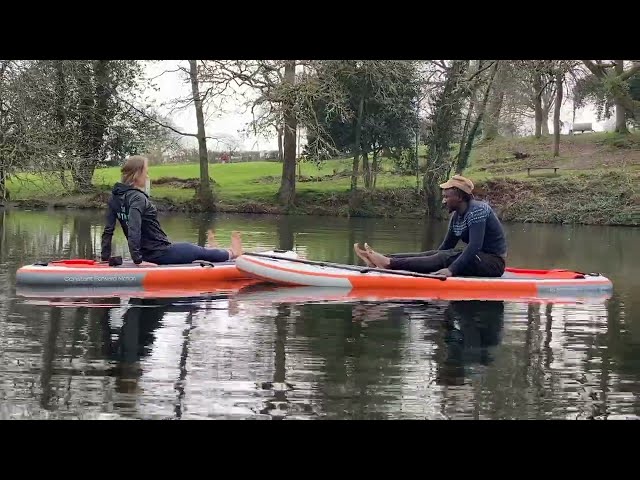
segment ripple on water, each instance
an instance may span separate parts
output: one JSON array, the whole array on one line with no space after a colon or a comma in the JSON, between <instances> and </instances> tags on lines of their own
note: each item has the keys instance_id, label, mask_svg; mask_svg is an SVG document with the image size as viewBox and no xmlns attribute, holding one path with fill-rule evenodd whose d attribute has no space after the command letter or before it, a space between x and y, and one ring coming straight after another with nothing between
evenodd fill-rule
<instances>
[{"instance_id":1,"label":"ripple on water","mask_svg":"<svg viewBox=\"0 0 640 480\"><path fill-rule=\"evenodd\" d=\"M562 267L615 272L616 294L610 301L558 304L513 302L381 301L332 301L320 296L308 302L276 301L249 295L213 294L181 299L23 299L12 294L16 267L41 255L60 258L63 247L77 248L71 237L77 217L62 220L62 234L41 228L30 231L27 224L7 224L0 276L9 287L0 292L0 418L101 419L484 419L502 418L635 419L640 418L640 358L637 347L637 274L628 258L602 260L616 263L608 267L591 254L601 243L564 249L556 230L537 236L535 255L526 241L513 241L513 263L536 263L543 267ZM167 225L173 239L191 241L213 225L223 246L231 229L242 229L248 249L265 249L290 244L303 256L332 261L354 261L350 246L355 241L366 241L383 251L418 250L438 239L446 225L429 228L426 234L424 224L394 220L266 218L224 216L201 223L175 216ZM637 239L606 242L622 253L632 251ZM529 234L509 226L512 238ZM630 231L607 230L614 239ZM599 235L591 230L580 245ZM125 244L119 239L115 251L121 255ZM57 217L53 214L35 222L39 225Z\"/></svg>"}]
</instances>

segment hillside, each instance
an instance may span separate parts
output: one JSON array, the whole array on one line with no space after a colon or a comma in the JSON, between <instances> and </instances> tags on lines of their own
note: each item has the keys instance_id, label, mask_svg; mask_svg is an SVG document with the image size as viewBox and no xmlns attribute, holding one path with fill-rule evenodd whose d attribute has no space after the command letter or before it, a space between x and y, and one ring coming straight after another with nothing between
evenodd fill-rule
<instances>
[{"instance_id":1,"label":"hillside","mask_svg":"<svg viewBox=\"0 0 640 480\"><path fill-rule=\"evenodd\" d=\"M508 221L631 225L640 225L640 132L625 136L608 133L595 133L562 137L560 158L552 158L552 137L500 138L486 144L481 142L474 147L466 174L476 183L477 197L489 200L500 216ZM338 159L325 162L320 169L312 164L301 164L296 206L291 213L336 215L419 217L424 215L423 200L415 193L416 177L396 175L391 161L384 161L375 192L362 192L359 201L349 207L349 194L351 159ZM283 213L275 199L279 184L281 165L273 161L210 165L210 173L215 182L219 211L234 212ZM61 207L102 208L112 185L119 177L119 168L105 168L95 171L94 184L102 191L96 195L72 196L65 194L56 177L43 178L32 176L11 179L8 185L12 198L18 205L36 207L57 206ZM192 201L195 190L194 180L199 176L197 164L151 166L152 198L161 209L196 209ZM527 167L558 167L558 171L533 169L528 175ZM515 151L524 154L525 158L515 159Z\"/></svg>"},{"instance_id":2,"label":"hillside","mask_svg":"<svg viewBox=\"0 0 640 480\"><path fill-rule=\"evenodd\" d=\"M546 136L538 139L534 137L514 138L499 138L487 144L479 143L472 152L470 166L466 174L479 180L499 176L520 177L527 176L526 167L559 166L558 175L563 176L579 173L610 170L633 171L640 168L640 131L626 136L609 133L591 133L561 136L560 156L553 159L553 136ZM516 160L514 152L530 155L526 158ZM532 171L532 175L548 174L549 170Z\"/></svg>"},{"instance_id":3,"label":"hillside","mask_svg":"<svg viewBox=\"0 0 640 480\"><path fill-rule=\"evenodd\" d=\"M470 168L464 173L478 183L478 196L489 200L504 220L532 222L631 225L640 225L640 131L627 136L608 133L596 133L561 137L560 157L552 158L552 137L508 139L499 139L486 145L480 144L473 152ZM527 158L517 159L513 156L515 152L527 154ZM558 167L557 173L549 169L533 169L533 167Z\"/></svg>"}]
</instances>

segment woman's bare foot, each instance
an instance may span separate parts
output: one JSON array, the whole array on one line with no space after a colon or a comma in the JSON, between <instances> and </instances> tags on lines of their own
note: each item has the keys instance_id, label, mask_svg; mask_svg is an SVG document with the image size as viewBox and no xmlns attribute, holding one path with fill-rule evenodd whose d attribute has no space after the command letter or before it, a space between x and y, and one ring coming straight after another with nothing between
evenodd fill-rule
<instances>
[{"instance_id":1,"label":"woman's bare foot","mask_svg":"<svg viewBox=\"0 0 640 480\"><path fill-rule=\"evenodd\" d=\"M359 258L369 267L375 267L375 265L369 260L367 252L363 249L362 249L358 243L354 243L354 251Z\"/></svg>"},{"instance_id":2,"label":"woman's bare foot","mask_svg":"<svg viewBox=\"0 0 640 480\"><path fill-rule=\"evenodd\" d=\"M389 267L390 263L390 259L381 254L376 252L365 242L365 248L368 257L371 262L378 268L383 268L385 269Z\"/></svg>"},{"instance_id":3,"label":"woman's bare foot","mask_svg":"<svg viewBox=\"0 0 640 480\"><path fill-rule=\"evenodd\" d=\"M243 250L241 237L241 233L237 231L233 231L231 237L231 246L230 250L232 259L236 258L243 254Z\"/></svg>"},{"instance_id":4,"label":"woman's bare foot","mask_svg":"<svg viewBox=\"0 0 640 480\"><path fill-rule=\"evenodd\" d=\"M215 235L214 231L210 229L210 230L207 231L207 248L218 248L219 246L215 237Z\"/></svg>"}]
</instances>

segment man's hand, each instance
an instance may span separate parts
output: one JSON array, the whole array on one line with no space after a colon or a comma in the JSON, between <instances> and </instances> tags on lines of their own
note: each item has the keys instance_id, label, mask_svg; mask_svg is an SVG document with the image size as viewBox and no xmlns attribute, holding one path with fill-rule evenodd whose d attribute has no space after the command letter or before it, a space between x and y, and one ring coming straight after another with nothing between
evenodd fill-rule
<instances>
[{"instance_id":1,"label":"man's hand","mask_svg":"<svg viewBox=\"0 0 640 480\"><path fill-rule=\"evenodd\" d=\"M454 275L452 273L448 268L444 268L433 273L433 275L441 275L446 277L450 277Z\"/></svg>"}]
</instances>

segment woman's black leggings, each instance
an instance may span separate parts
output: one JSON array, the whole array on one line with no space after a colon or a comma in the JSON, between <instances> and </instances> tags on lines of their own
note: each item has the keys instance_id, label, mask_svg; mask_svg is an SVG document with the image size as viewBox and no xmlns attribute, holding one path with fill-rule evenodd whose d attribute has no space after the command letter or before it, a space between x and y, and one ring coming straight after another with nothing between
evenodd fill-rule
<instances>
[{"instance_id":1,"label":"woman's black leggings","mask_svg":"<svg viewBox=\"0 0 640 480\"><path fill-rule=\"evenodd\" d=\"M211 262L224 262L229 260L229 251L224 249L215 249L202 247L194 244L183 242L174 243L158 257L150 261L161 265L172 264L186 264L191 263L197 260L201 260Z\"/></svg>"}]
</instances>

